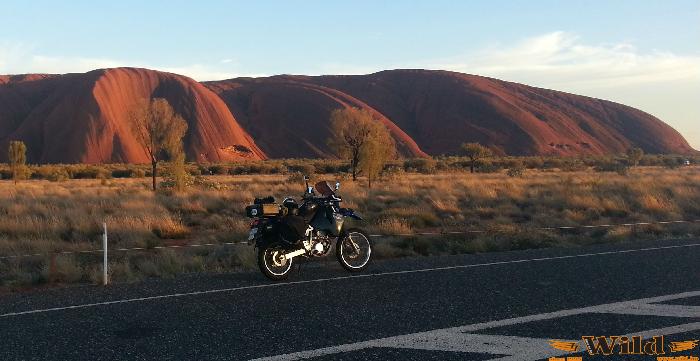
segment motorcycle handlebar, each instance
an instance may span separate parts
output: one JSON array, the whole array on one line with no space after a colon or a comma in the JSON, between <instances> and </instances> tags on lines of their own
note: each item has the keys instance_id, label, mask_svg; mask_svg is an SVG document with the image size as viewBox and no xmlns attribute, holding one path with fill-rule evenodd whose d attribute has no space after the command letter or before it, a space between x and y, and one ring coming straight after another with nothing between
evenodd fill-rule
<instances>
[{"instance_id":1,"label":"motorcycle handlebar","mask_svg":"<svg viewBox=\"0 0 700 361\"><path fill-rule=\"evenodd\" d=\"M341 202L342 198L337 196L321 197L317 197L312 194L304 194L303 199L306 200L314 200L326 203L334 203Z\"/></svg>"}]
</instances>

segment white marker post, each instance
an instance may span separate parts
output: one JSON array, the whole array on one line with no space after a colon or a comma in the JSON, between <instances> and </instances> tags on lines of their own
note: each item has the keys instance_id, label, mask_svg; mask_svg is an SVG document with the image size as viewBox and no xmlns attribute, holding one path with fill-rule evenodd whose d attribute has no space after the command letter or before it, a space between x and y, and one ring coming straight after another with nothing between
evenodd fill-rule
<instances>
[{"instance_id":1,"label":"white marker post","mask_svg":"<svg viewBox=\"0 0 700 361\"><path fill-rule=\"evenodd\" d=\"M108 264L107 243L107 229L106 222L103 222L103 285L107 286L108 282Z\"/></svg>"}]
</instances>

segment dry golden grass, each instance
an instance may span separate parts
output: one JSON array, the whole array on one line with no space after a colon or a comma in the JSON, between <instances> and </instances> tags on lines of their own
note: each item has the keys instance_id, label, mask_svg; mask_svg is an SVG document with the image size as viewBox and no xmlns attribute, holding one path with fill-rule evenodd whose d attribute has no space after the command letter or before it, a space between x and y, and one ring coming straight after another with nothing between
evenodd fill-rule
<instances>
[{"instance_id":1,"label":"dry golden grass","mask_svg":"<svg viewBox=\"0 0 700 361\"><path fill-rule=\"evenodd\" d=\"M529 170L521 177L510 177L503 173L478 174L452 173L430 175L403 174L376 184L370 191L363 182L342 181L341 193L346 200L345 206L356 208L367 220L366 228L373 233L403 234L432 230L488 230L488 234L454 237L447 243L424 238L396 238L378 247L377 255L392 256L415 254L477 252L628 239L648 233L655 235L680 235L697 232L697 227L625 228L611 228L584 233L534 230L539 227L582 225L681 219L700 219L700 168L669 169L649 167L634 169L626 176L613 173L537 171ZM40 180L18 182L0 181L0 256L63 250L100 249L101 222L108 222L110 247L153 247L158 245L240 241L245 239L249 221L244 215L244 208L256 196L273 195L280 200L286 196L301 196L303 185L298 178L281 175L208 176L205 182L180 194L154 193L148 190L148 179L72 180L58 183ZM146 276L167 276L189 271L220 271L236 267L252 267L254 263L249 248L217 248L114 255L112 273L114 280L131 280ZM98 278L99 269L95 255L65 257L51 266L47 258L0 260L0 283L7 285L55 280L61 282L89 281ZM317 179L335 179L332 174Z\"/></svg>"}]
</instances>

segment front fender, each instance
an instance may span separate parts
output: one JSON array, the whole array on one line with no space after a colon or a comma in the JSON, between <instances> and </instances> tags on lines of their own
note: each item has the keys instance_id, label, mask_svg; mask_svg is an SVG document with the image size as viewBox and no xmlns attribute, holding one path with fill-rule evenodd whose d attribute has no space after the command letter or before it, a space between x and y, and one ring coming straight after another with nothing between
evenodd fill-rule
<instances>
[{"instance_id":1,"label":"front fender","mask_svg":"<svg viewBox=\"0 0 700 361\"><path fill-rule=\"evenodd\" d=\"M348 208L341 208L339 213L345 217L348 217L357 220L363 220L363 218L352 209Z\"/></svg>"}]
</instances>

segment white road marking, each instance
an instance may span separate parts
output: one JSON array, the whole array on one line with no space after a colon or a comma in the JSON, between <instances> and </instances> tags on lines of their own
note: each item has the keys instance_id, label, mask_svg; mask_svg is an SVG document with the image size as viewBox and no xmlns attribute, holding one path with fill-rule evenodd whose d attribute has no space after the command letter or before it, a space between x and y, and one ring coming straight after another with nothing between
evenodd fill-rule
<instances>
[{"instance_id":1,"label":"white road marking","mask_svg":"<svg viewBox=\"0 0 700 361\"><path fill-rule=\"evenodd\" d=\"M532 338L502 335L490 335L448 332L442 334L403 339L393 343L382 343L382 347L418 349L426 350L477 353L481 353L507 356L491 359L502 361L534 361L556 356L562 356L570 353L552 348L549 344L550 338ZM645 339L658 335L670 335L700 330L700 322L694 322L669 327L633 332L625 334L629 337L638 335ZM580 351L585 351L585 346L581 340L560 340L560 341L578 342Z\"/></svg>"},{"instance_id":2,"label":"white road marking","mask_svg":"<svg viewBox=\"0 0 700 361\"><path fill-rule=\"evenodd\" d=\"M77 309L128 303L192 296L256 289L325 282L352 279L367 278L449 270L454 270L512 264L548 261L566 259L589 257L630 253L694 247L700 246L700 242L690 244L642 248L571 255L547 257L502 261L474 264L441 267L421 269L352 275L281 283L273 283L191 292L152 296L117 300L82 304L14 312L0 314L0 318Z\"/></svg>"},{"instance_id":3,"label":"white road marking","mask_svg":"<svg viewBox=\"0 0 700 361\"><path fill-rule=\"evenodd\" d=\"M700 318L700 306L671 305L667 304L637 304L619 307L597 311L603 313L611 313L633 315L655 316L670 317L695 318Z\"/></svg>"},{"instance_id":4,"label":"white road marking","mask_svg":"<svg viewBox=\"0 0 700 361\"><path fill-rule=\"evenodd\" d=\"M696 291L692 291L675 294L618 302L582 308L565 310L514 318L475 324L471 325L455 327L449 329L458 332L471 332L485 329L543 320L547 320L557 318L576 315L583 313L598 313L602 310L606 310L618 308L631 307L635 305L643 304L664 302L674 300L700 296L700 290Z\"/></svg>"},{"instance_id":5,"label":"white road marking","mask_svg":"<svg viewBox=\"0 0 700 361\"><path fill-rule=\"evenodd\" d=\"M547 339L529 338L511 336L474 334L473 332L498 327L593 313L607 313L626 309L635 310L653 310L660 315L672 315L679 317L696 318L700 316L696 309L692 309L683 316L678 315L675 308L652 307L666 305L650 305L654 303L700 296L700 290L675 294L612 303L506 319L390 337L305 351L259 358L250 361L286 361L307 359L322 356L373 348L399 348L441 351L485 353L500 356L492 360L504 361L517 360L523 361L544 359L566 353L550 348ZM645 339L655 335L669 335L700 330L700 322L694 322L657 329L631 332L627 335L642 335Z\"/></svg>"},{"instance_id":6,"label":"white road marking","mask_svg":"<svg viewBox=\"0 0 700 361\"><path fill-rule=\"evenodd\" d=\"M390 342L382 343L382 347L416 349L434 351L477 353L497 355L517 356L517 360L539 360L550 357L566 354L566 352L552 348L549 344L549 339L512 336L476 334L449 332L436 332L430 335L424 334L418 337L402 338Z\"/></svg>"}]
</instances>

